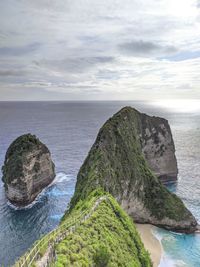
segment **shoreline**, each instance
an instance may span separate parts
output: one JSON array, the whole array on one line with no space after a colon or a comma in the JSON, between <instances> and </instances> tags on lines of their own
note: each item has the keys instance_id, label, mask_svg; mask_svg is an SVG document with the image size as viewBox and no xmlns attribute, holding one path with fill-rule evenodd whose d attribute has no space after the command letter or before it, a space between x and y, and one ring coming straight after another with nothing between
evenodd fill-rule
<instances>
[{"instance_id":1,"label":"shoreline","mask_svg":"<svg viewBox=\"0 0 200 267\"><path fill-rule=\"evenodd\" d=\"M162 253L162 246L160 242L155 236L152 232L152 230L155 226L148 224L141 224L135 223L137 229L140 235L142 241L146 250L150 253L150 255L153 265L153 267L158 267L161 261Z\"/></svg>"}]
</instances>

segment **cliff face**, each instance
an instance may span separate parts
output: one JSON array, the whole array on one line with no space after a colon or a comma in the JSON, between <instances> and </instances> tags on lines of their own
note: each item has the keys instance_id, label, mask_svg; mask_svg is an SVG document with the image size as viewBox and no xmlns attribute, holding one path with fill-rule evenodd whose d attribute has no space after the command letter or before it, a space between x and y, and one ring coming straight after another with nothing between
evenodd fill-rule
<instances>
[{"instance_id":1,"label":"cliff face","mask_svg":"<svg viewBox=\"0 0 200 267\"><path fill-rule=\"evenodd\" d=\"M152 118L151 124L146 115L140 113L134 109L127 107L117 113L103 125L99 132L98 136L78 174L76 187L74 196L71 202L72 208L79 199L84 199L90 192L96 188L101 187L112 194L127 212L136 222L145 223L149 223L161 226L167 229L171 229L176 231L193 232L196 228L197 223L195 219L177 196L171 193L162 185L160 181L151 171L148 165L154 166L156 172L156 167L159 167L157 163L153 165L157 158L159 162L159 155L154 159L155 149L160 150L162 145L166 142L170 142L172 152L174 147L170 132L166 121L159 118ZM143 155L152 147L151 153L148 154L148 164ZM168 136L167 141L161 143L163 136ZM150 146L152 140L154 140L154 144Z\"/></svg>"},{"instance_id":2,"label":"cliff face","mask_svg":"<svg viewBox=\"0 0 200 267\"><path fill-rule=\"evenodd\" d=\"M175 154L175 148L170 127L167 120L157 117L152 117L145 114L140 114L138 133L139 136L143 154L150 168L154 173L158 177L164 182L177 180L178 169L177 168L177 162Z\"/></svg>"},{"instance_id":3,"label":"cliff face","mask_svg":"<svg viewBox=\"0 0 200 267\"><path fill-rule=\"evenodd\" d=\"M2 167L3 175L2 179L4 183L7 197L9 201L17 206L24 206L31 203L42 190L45 187L51 183L55 177L54 164L51 159L51 156L48 148L33 135L27 134L19 137L12 143L8 149L5 157L4 166Z\"/></svg>"}]
</instances>

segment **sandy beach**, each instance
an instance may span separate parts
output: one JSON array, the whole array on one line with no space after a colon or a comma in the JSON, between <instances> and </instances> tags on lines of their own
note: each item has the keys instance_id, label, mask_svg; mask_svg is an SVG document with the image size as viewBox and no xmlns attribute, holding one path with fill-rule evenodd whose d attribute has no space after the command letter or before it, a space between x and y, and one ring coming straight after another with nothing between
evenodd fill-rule
<instances>
[{"instance_id":1,"label":"sandy beach","mask_svg":"<svg viewBox=\"0 0 200 267\"><path fill-rule=\"evenodd\" d=\"M152 230L154 226L153 226L149 224L136 224L137 229L140 234L142 240L145 247L149 252L150 253L153 264L154 267L158 267L161 259L162 253L162 248L160 243L158 239L153 235Z\"/></svg>"}]
</instances>

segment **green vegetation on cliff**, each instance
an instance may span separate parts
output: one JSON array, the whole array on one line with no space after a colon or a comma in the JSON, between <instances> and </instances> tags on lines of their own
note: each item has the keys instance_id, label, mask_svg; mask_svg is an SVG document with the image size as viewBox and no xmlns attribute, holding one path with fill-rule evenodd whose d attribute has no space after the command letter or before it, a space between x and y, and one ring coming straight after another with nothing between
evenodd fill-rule
<instances>
[{"instance_id":1,"label":"green vegetation on cliff","mask_svg":"<svg viewBox=\"0 0 200 267\"><path fill-rule=\"evenodd\" d=\"M13 154L17 154L21 155L24 151L29 151L37 145L39 146L41 143L37 137L36 136L29 133L30 134L26 134L22 135L12 142L12 143L8 149L6 154L6 158L8 158L12 156Z\"/></svg>"},{"instance_id":2,"label":"green vegetation on cliff","mask_svg":"<svg viewBox=\"0 0 200 267\"><path fill-rule=\"evenodd\" d=\"M105 200L101 202L97 208L86 221L76 228L75 232L68 235L62 242L57 245L56 250L57 258L56 265L57 267L68 266L86 267L91 266L113 266L134 267L138 266L145 267L152 266L151 263L150 258L142 243L139 235L131 219L122 209L112 196L104 193L98 190L96 190L89 195L84 201L80 200L73 210L63 218L62 223L75 212L81 213L83 209L94 206L92 205L98 200L101 195L106 196Z\"/></svg>"},{"instance_id":3,"label":"green vegetation on cliff","mask_svg":"<svg viewBox=\"0 0 200 267\"><path fill-rule=\"evenodd\" d=\"M171 229L189 232L194 231L196 226L196 220L186 208L181 200L175 195L169 192L151 172L142 154L141 143L142 142L140 133L145 130L142 121L143 114L129 107L124 108L107 121L100 130L96 140L79 172L75 192L70 204L69 208L64 215L58 228L54 230L36 242L32 249L23 257L19 260L19 264L25 261L33 266L37 266L37 257L42 258L48 258L52 265L58 267L70 266L75 267L88 267L92 266L101 267L151 267L152 265L148 252L145 250L134 224L132 218L136 221L147 222L165 227Z\"/></svg>"},{"instance_id":4,"label":"green vegetation on cliff","mask_svg":"<svg viewBox=\"0 0 200 267\"><path fill-rule=\"evenodd\" d=\"M99 267L153 267L148 253L145 249L143 244L132 220L122 209L113 197L109 194L104 192L100 189L96 189L85 199L79 201L71 211L68 210L63 217L59 226L56 231L51 232L36 242L34 246L36 249L31 250L36 253L39 247L39 252L40 258L44 256L50 246L54 247L54 251L57 259L51 260L51 266L58 267L70 266L75 267L90 267L94 266ZM15 266L26 259L30 264L31 258L29 258L30 252L27 252L18 262ZM31 265L33 267L37 266L37 260L34 260ZM36 254L32 254L33 259ZM62 235L66 233L68 235Z\"/></svg>"},{"instance_id":5,"label":"green vegetation on cliff","mask_svg":"<svg viewBox=\"0 0 200 267\"><path fill-rule=\"evenodd\" d=\"M143 115L136 110L130 107L125 107L108 120L99 131L97 138L88 155L78 174L76 187L74 196L71 202L71 208L81 199L84 199L87 195L97 187L101 187L106 191L112 194L125 209L136 221L143 222L147 222L159 225L176 230L180 230L193 231L196 225L196 220L186 208L183 203L176 195L169 192L154 175L149 168L143 156L141 148L141 131L143 130L142 119Z\"/></svg>"},{"instance_id":6,"label":"green vegetation on cliff","mask_svg":"<svg viewBox=\"0 0 200 267\"><path fill-rule=\"evenodd\" d=\"M48 148L43 144L40 141L35 135L29 134L24 134L12 142L8 149L6 153L4 165L2 168L3 175L2 179L5 184L5 186L13 180L19 177L19 176L22 172L23 168L23 162L25 159L25 153L32 151L36 147L42 147L43 151L48 151Z\"/></svg>"}]
</instances>

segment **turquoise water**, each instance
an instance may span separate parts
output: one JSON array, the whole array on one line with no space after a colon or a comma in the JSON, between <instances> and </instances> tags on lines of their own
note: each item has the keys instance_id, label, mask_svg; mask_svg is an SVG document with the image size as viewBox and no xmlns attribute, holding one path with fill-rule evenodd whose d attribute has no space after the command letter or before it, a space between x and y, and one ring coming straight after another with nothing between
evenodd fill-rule
<instances>
[{"instance_id":1,"label":"turquoise water","mask_svg":"<svg viewBox=\"0 0 200 267\"><path fill-rule=\"evenodd\" d=\"M163 253L161 261L159 267L200 267L200 233L194 234L184 234L176 233L157 228L153 230L156 237L158 238L162 245ZM176 193L177 188L177 184L171 184L167 186L170 191ZM196 215L196 219L200 222L200 214ZM194 203L193 211L195 209L196 203ZM199 209L199 204L198 207Z\"/></svg>"},{"instance_id":2,"label":"turquoise water","mask_svg":"<svg viewBox=\"0 0 200 267\"><path fill-rule=\"evenodd\" d=\"M193 213L200 222L200 112L179 112L171 106L165 108L146 102L137 101L133 102L22 102L0 102L0 166L2 166L7 148L12 141L17 137L22 134L30 132L37 135L49 148L56 166L57 177L53 184L44 191L33 205L26 209L21 210L17 210L10 206L7 201L5 195L3 185L0 178L0 265L9 266L32 245L34 241L57 226L73 194L76 181L77 173L96 137L98 131L101 126L108 118L122 107L128 105L136 108L143 112L168 119L172 129L176 150L179 172L178 183L168 188L180 196L186 205ZM164 250L161 267L200 267L200 235L179 235L158 229L156 233L162 243Z\"/></svg>"},{"instance_id":3,"label":"turquoise water","mask_svg":"<svg viewBox=\"0 0 200 267\"><path fill-rule=\"evenodd\" d=\"M200 234L189 234L191 235L180 234L174 233L159 229L155 230L155 235L156 235L161 242L161 243L163 247L163 254L161 262L159 267L195 267L193 266L199 267L200 265Z\"/></svg>"}]
</instances>

